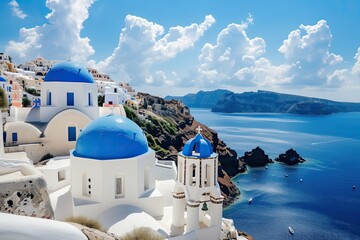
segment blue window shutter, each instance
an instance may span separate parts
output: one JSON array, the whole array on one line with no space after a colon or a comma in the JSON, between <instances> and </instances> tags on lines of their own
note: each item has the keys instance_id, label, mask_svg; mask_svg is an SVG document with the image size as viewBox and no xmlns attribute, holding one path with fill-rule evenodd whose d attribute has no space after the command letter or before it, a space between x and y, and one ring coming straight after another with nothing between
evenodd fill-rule
<instances>
[{"instance_id":1,"label":"blue window shutter","mask_svg":"<svg viewBox=\"0 0 360 240\"><path fill-rule=\"evenodd\" d=\"M92 103L92 94L90 93L88 93L88 105L90 106L94 105Z\"/></svg>"},{"instance_id":2,"label":"blue window shutter","mask_svg":"<svg viewBox=\"0 0 360 240\"><path fill-rule=\"evenodd\" d=\"M12 140L13 142L17 142L18 140L18 136L17 132L13 132L12 135Z\"/></svg>"},{"instance_id":3,"label":"blue window shutter","mask_svg":"<svg viewBox=\"0 0 360 240\"><path fill-rule=\"evenodd\" d=\"M76 127L68 127L68 141L76 141Z\"/></svg>"},{"instance_id":4,"label":"blue window shutter","mask_svg":"<svg viewBox=\"0 0 360 240\"><path fill-rule=\"evenodd\" d=\"M47 105L50 106L51 106L52 102L52 98L51 100L52 95L51 92L48 92Z\"/></svg>"},{"instance_id":5,"label":"blue window shutter","mask_svg":"<svg viewBox=\"0 0 360 240\"><path fill-rule=\"evenodd\" d=\"M68 92L67 95L67 106L74 106L74 93L72 92Z\"/></svg>"}]
</instances>

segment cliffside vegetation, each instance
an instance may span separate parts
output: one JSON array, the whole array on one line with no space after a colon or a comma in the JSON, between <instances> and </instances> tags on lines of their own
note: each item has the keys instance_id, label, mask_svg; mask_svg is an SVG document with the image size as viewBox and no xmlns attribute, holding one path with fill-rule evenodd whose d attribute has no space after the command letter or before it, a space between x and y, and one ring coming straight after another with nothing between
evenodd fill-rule
<instances>
[{"instance_id":1,"label":"cliffside vegetation","mask_svg":"<svg viewBox=\"0 0 360 240\"><path fill-rule=\"evenodd\" d=\"M7 107L8 103L6 94L4 90L5 89L0 88L0 108L3 109Z\"/></svg>"},{"instance_id":2,"label":"cliffside vegetation","mask_svg":"<svg viewBox=\"0 0 360 240\"><path fill-rule=\"evenodd\" d=\"M228 147L224 142L219 139L217 133L213 130L198 122L191 116L189 108L179 101L175 100L171 100L167 101L159 97L152 96L144 93L138 93L138 97L142 100L138 110L127 107L125 109L127 116L135 122L144 130L150 147L156 151L156 155L158 159L167 159L177 161L177 153L181 151L185 143L196 135L196 129L199 125L202 129L201 134L208 139L209 139L213 146L215 151L219 154L219 161L221 164L219 167L219 178L218 178L223 195L225 198L225 206L232 202L240 193L240 192L230 178L240 172L245 166L239 164L236 152Z\"/></svg>"}]
</instances>

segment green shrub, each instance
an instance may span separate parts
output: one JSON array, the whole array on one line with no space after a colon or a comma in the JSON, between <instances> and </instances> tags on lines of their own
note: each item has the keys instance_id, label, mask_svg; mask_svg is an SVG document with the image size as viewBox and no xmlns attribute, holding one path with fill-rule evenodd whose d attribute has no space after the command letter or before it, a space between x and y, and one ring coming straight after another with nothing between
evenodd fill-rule
<instances>
[{"instance_id":1,"label":"green shrub","mask_svg":"<svg viewBox=\"0 0 360 240\"><path fill-rule=\"evenodd\" d=\"M70 217L64 220L67 222L71 222L80 224L87 227L96 229L102 231L104 231L101 224L97 221L96 220L87 218L83 216L79 216L75 217Z\"/></svg>"},{"instance_id":2,"label":"green shrub","mask_svg":"<svg viewBox=\"0 0 360 240\"><path fill-rule=\"evenodd\" d=\"M143 227L136 229L131 232L120 238L120 240L163 240L166 239L157 232L149 228Z\"/></svg>"},{"instance_id":3,"label":"green shrub","mask_svg":"<svg viewBox=\"0 0 360 240\"><path fill-rule=\"evenodd\" d=\"M8 104L7 99L7 97L5 92L1 87L0 89L0 108L6 108Z\"/></svg>"},{"instance_id":4,"label":"green shrub","mask_svg":"<svg viewBox=\"0 0 360 240\"><path fill-rule=\"evenodd\" d=\"M23 97L22 100L22 106L25 107L30 107L31 106L31 102L27 97Z\"/></svg>"}]
</instances>

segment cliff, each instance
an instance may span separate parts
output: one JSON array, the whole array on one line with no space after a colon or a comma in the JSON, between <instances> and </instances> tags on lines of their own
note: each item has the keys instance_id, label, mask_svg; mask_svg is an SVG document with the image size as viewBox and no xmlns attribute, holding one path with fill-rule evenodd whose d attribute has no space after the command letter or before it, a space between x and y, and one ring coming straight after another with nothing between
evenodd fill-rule
<instances>
[{"instance_id":1,"label":"cliff","mask_svg":"<svg viewBox=\"0 0 360 240\"><path fill-rule=\"evenodd\" d=\"M140 115L136 114L134 109L126 108L127 116L138 124L144 131L148 140L149 146L156 151L157 159L169 159L175 161L177 160L177 153L182 150L185 143L196 135L196 129L199 125L202 129L201 134L211 142L215 150L219 155L219 161L221 165L219 168L219 176L218 180L221 186L222 192L225 197L225 205L233 201L234 198L240 194L240 192L230 178L240 172L245 170L245 166L238 162L237 153L218 138L218 134L213 130L195 120L193 116L191 116L189 108L181 102L176 100L167 101L162 98L143 93L138 93L138 97L142 100L138 110Z\"/></svg>"},{"instance_id":2,"label":"cliff","mask_svg":"<svg viewBox=\"0 0 360 240\"><path fill-rule=\"evenodd\" d=\"M279 113L288 113L312 115L322 115L343 112L356 112L360 111L360 103L352 103L338 102L317 98L312 98L294 95L278 93L266 91L260 91L256 92L246 92L238 94L234 93L225 93L212 109L213 112L224 112L228 113L241 112L256 112Z\"/></svg>"},{"instance_id":3,"label":"cliff","mask_svg":"<svg viewBox=\"0 0 360 240\"><path fill-rule=\"evenodd\" d=\"M182 101L183 103L189 107L202 108L212 108L223 95L227 93L231 93L231 91L227 90L217 89L219 90L209 91L200 91L196 93L192 94L188 94L184 96L167 96L163 99L167 100L171 100L173 99Z\"/></svg>"}]
</instances>

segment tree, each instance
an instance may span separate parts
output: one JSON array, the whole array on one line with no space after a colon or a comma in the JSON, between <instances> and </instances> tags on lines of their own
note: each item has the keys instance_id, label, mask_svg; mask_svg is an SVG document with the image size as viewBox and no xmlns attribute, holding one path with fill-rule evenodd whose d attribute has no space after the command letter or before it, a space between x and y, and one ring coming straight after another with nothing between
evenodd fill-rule
<instances>
[{"instance_id":1,"label":"tree","mask_svg":"<svg viewBox=\"0 0 360 240\"><path fill-rule=\"evenodd\" d=\"M105 97L101 95L98 95L98 106L102 107L104 103L105 99Z\"/></svg>"},{"instance_id":2,"label":"tree","mask_svg":"<svg viewBox=\"0 0 360 240\"><path fill-rule=\"evenodd\" d=\"M2 109L7 107L8 105L7 96L4 90L5 89L0 88L0 108L2 108Z\"/></svg>"},{"instance_id":3,"label":"tree","mask_svg":"<svg viewBox=\"0 0 360 240\"><path fill-rule=\"evenodd\" d=\"M27 97L23 97L22 100L22 106L25 107L30 107L31 103L31 102Z\"/></svg>"},{"instance_id":4,"label":"tree","mask_svg":"<svg viewBox=\"0 0 360 240\"><path fill-rule=\"evenodd\" d=\"M25 90L26 92L35 96L40 96L40 94L36 92L36 90L32 88L25 88Z\"/></svg>"}]
</instances>

